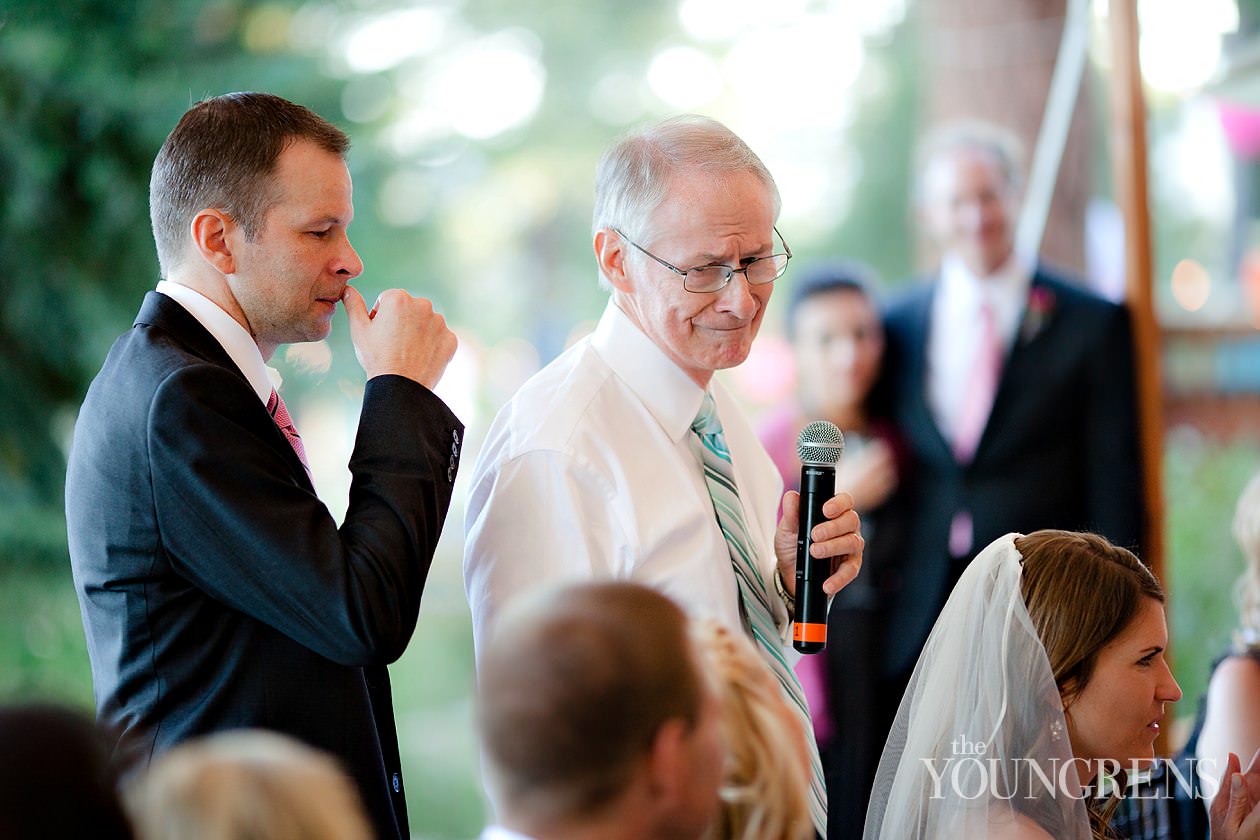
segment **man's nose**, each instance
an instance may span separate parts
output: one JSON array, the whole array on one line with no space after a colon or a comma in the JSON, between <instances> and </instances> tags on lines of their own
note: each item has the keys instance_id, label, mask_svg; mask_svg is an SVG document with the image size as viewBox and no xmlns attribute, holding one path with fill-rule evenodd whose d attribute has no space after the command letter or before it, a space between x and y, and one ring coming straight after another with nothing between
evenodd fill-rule
<instances>
[{"instance_id":1,"label":"man's nose","mask_svg":"<svg viewBox=\"0 0 1260 840\"><path fill-rule=\"evenodd\" d=\"M363 264L357 252L351 244L347 235L344 239L342 252L338 257L335 272L349 279L353 279L361 274L363 270Z\"/></svg>"},{"instance_id":2,"label":"man's nose","mask_svg":"<svg viewBox=\"0 0 1260 840\"><path fill-rule=\"evenodd\" d=\"M719 293L719 305L722 310L729 312L745 320L751 319L761 304L753 294L751 284L747 281L746 269L739 269L734 271L726 286Z\"/></svg>"}]
</instances>

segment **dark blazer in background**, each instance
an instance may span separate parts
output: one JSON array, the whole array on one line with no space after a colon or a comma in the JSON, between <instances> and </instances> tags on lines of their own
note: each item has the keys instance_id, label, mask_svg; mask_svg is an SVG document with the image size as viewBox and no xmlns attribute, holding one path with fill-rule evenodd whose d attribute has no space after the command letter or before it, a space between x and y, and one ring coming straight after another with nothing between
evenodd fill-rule
<instances>
[{"instance_id":1,"label":"dark blazer in background","mask_svg":"<svg viewBox=\"0 0 1260 840\"><path fill-rule=\"evenodd\" d=\"M1141 538L1144 514L1131 330L1127 311L1039 267L1034 274L1028 303L1002 371L992 411L971 464L959 465L935 420L927 399L927 340L935 283L913 290L886 313L887 343L884 384L889 413L908 446L908 469L892 502L906 531L900 541L896 585L884 624L886 674L907 676L963 564L948 555L950 523L959 509L970 509L975 529L971 556L1003 534L1049 528L1094 531L1136 552Z\"/></svg>"},{"instance_id":2,"label":"dark blazer in background","mask_svg":"<svg viewBox=\"0 0 1260 840\"><path fill-rule=\"evenodd\" d=\"M340 529L315 494L303 466L249 383L217 341L177 302L151 291L131 330L117 340L89 391L77 420L67 479L66 506L71 560L85 625L99 717L118 734L116 758L126 772L145 766L154 754L193 736L244 726L280 731L333 754L355 780L380 838L406 838L408 833L387 665L401 655L414 630L424 584L451 496L463 425L427 388L400 376L379 376L367 382L351 469L353 477L346 517Z\"/></svg>"}]
</instances>

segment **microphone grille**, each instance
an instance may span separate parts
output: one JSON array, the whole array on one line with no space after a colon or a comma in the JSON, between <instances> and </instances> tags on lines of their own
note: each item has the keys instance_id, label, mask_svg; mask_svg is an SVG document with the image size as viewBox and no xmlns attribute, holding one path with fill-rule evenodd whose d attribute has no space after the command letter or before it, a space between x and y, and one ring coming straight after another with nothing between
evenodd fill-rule
<instances>
[{"instance_id":1,"label":"microphone grille","mask_svg":"<svg viewBox=\"0 0 1260 840\"><path fill-rule=\"evenodd\" d=\"M829 421L818 420L809 423L803 428L798 437L797 450L800 461L804 464L821 465L834 465L839 461L844 449L844 438L839 428Z\"/></svg>"}]
</instances>

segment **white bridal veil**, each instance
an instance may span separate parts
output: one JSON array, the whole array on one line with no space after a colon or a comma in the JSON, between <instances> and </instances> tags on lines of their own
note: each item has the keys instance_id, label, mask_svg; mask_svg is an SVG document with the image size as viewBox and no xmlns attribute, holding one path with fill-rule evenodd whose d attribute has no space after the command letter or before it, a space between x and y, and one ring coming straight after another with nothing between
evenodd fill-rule
<instances>
[{"instance_id":1,"label":"white bridal veil","mask_svg":"<svg viewBox=\"0 0 1260 840\"><path fill-rule=\"evenodd\" d=\"M1022 559L1014 544L1019 534L1008 534L988 546L972 561L955 586L920 655L880 761L865 825L864 840L935 840L946 838L1054 838L1058 840L1090 840L1090 830L1059 697L1048 658L1027 612L1021 592Z\"/></svg>"}]
</instances>

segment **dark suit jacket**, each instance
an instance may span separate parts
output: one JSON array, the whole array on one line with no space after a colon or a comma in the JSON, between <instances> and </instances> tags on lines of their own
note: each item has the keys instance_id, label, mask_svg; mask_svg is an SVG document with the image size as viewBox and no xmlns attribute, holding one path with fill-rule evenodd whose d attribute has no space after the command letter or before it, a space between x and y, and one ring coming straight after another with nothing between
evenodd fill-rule
<instances>
[{"instance_id":1,"label":"dark suit jacket","mask_svg":"<svg viewBox=\"0 0 1260 840\"><path fill-rule=\"evenodd\" d=\"M1039 268L1034 273L1030 301L1001 376L991 415L971 464L958 464L927 402L926 351L934 284L916 289L887 311L886 394L890 413L909 447L908 468L892 504L900 509L898 520L909 528L900 541L900 567L885 626L885 673L904 674L912 667L962 565L948 556L948 537L952 518L961 509L970 510L974 525L973 554L1004 533L1056 528L1098 532L1120 545L1137 550L1144 517L1131 334L1127 311Z\"/></svg>"},{"instance_id":2,"label":"dark suit jacket","mask_svg":"<svg viewBox=\"0 0 1260 840\"><path fill-rule=\"evenodd\" d=\"M132 329L117 340L88 393L77 421L67 477L66 506L71 560L85 627L100 718L117 732L116 758L126 773L144 766L156 753L195 735L239 727L258 727L286 733L336 756L355 780L380 838L406 838L408 831L386 664L400 657L413 631L427 574L449 503L463 427L442 402L421 385L400 376L380 376L368 381L351 468L353 477L348 510L340 530L316 495L297 456L247 381L215 339L179 303L149 292Z\"/></svg>"}]
</instances>

